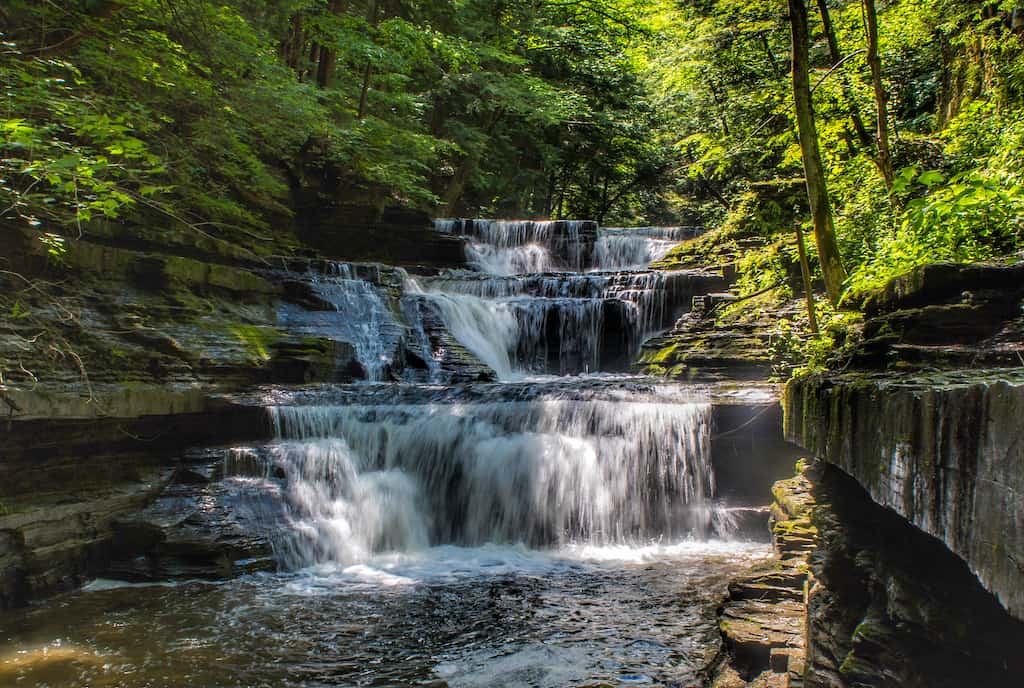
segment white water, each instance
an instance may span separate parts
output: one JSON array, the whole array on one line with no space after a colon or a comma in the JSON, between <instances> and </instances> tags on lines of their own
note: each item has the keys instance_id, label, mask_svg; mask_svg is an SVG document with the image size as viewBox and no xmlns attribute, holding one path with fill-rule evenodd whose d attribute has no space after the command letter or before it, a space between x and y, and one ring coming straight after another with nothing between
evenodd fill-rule
<instances>
[{"instance_id":1,"label":"white water","mask_svg":"<svg viewBox=\"0 0 1024 688\"><path fill-rule=\"evenodd\" d=\"M466 256L474 271L450 271L438 277L422 279L413 286L434 304L448 329L471 352L497 373L499 379L510 380L537 373L572 374L626 368L645 339L669 327L682 309L688 308L694 284L700 284L700 275L646 270L649 263L663 256L677 241L696 234L690 227L598 229L593 223L571 221L448 220L436 220L436 230L468 237Z\"/></svg>"},{"instance_id":2,"label":"white water","mask_svg":"<svg viewBox=\"0 0 1024 688\"><path fill-rule=\"evenodd\" d=\"M583 221L551 221L489 220L485 219L467 220L442 219L435 221L435 230L447 233L457 233L470 239L466 249L468 263L481 272L496 275L511 275L548 272L554 270L581 270L585 261L585 246L581 233L587 223Z\"/></svg>"},{"instance_id":3,"label":"white water","mask_svg":"<svg viewBox=\"0 0 1024 688\"><path fill-rule=\"evenodd\" d=\"M726 540L734 512L717 504L710 456L711 408L706 393L692 388L606 375L493 384L369 384L269 390L265 401L277 438L265 444L227 450L210 484L170 488L194 490L195 507L220 517L226 533L263 531L282 569L217 583L191 581L169 586L97 585L31 611L6 634L18 650L17 661L0 661L0 683L122 688L176 683L199 686L424 685L550 688L585 685L697 685L721 646L714 611L730 576L771 551L766 546ZM369 268L340 265L308 279L329 310L303 313L285 310L282 319L291 329L352 342L371 379L391 378L397 352L416 350L435 381L441 368L429 348L437 338L435 318L419 308L428 300L457 339L508 380L533 372L573 372L601 367L611 319L633 346L643 334L662 326L693 289L688 276L631 271L583 273L582 224L492 223L475 230L478 244L492 248L493 274L462 272L409 284L399 299L394 277L357 280ZM652 255L650 248L608 244L604 261L618 265ZM577 271L557 274L509 274L552 264Z\"/></svg>"},{"instance_id":4,"label":"white water","mask_svg":"<svg viewBox=\"0 0 1024 688\"><path fill-rule=\"evenodd\" d=\"M660 227L610 228L601 227L598 232L591 261L592 270L641 270L647 268L651 263L662 259L678 242L695 237L699 230L691 227Z\"/></svg>"},{"instance_id":5,"label":"white water","mask_svg":"<svg viewBox=\"0 0 1024 688\"><path fill-rule=\"evenodd\" d=\"M333 307L332 311L312 311L296 307L287 307L282 310L281 323L291 331L326 337L350 343L355 349L357 357L370 380L383 380L393 362L394 353L403 334L403 328L389 308L382 290L371 282L354 275L351 265L344 263L328 263L326 272L311 270L305 275L315 294Z\"/></svg>"},{"instance_id":6,"label":"white water","mask_svg":"<svg viewBox=\"0 0 1024 688\"><path fill-rule=\"evenodd\" d=\"M714 479L709 460L710 403L674 390L667 393L614 390L568 399L556 392L539 394L536 399L429 403L389 403L270 407L270 412L279 440L265 447L231 450L226 459L225 472L281 501L283 528L278 528L275 543L279 558L291 569L326 563L360 564L383 552L410 553L441 544L478 546L487 543L551 547L637 545L708 536L713 524Z\"/></svg>"}]
</instances>

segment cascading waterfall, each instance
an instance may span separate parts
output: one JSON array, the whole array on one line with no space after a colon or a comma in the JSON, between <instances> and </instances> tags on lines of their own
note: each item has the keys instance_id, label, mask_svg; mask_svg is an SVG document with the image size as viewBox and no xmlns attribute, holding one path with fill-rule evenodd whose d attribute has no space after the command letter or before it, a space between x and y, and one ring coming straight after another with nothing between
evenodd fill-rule
<instances>
[{"instance_id":1,"label":"cascading waterfall","mask_svg":"<svg viewBox=\"0 0 1024 688\"><path fill-rule=\"evenodd\" d=\"M133 538L167 534L145 555L129 562L134 577L157 565L240 576L217 584L193 580L144 587L101 582L15 621L7 636L41 660L6 662L6 676L23 685L164 685L170 675L183 685L426 685L543 688L589 685L699 685L721 647L713 611L729 578L769 552L768 546L719 538L733 513L718 500L711 462L711 407L707 390L619 375L554 376L550 373L622 370L644 334L666 326L691 295L719 288L720 282L698 273L651 272L634 267L655 254L644 231L624 237L601 234L593 223L512 223L440 221L437 229L465 235L493 267L412 280L401 270L378 265L287 261L285 292L295 299L280 306L278 326L341 343L346 369L353 369L352 348L371 381L262 389L275 438L253 446L198 450L152 506L117 531ZM504 381L495 383L467 349L491 366ZM279 570L250 574L268 564L268 545ZM40 649L39 637L57 639Z\"/></svg>"},{"instance_id":2,"label":"cascading waterfall","mask_svg":"<svg viewBox=\"0 0 1024 688\"><path fill-rule=\"evenodd\" d=\"M351 343L356 351L357 358L371 380L382 380L393 361L393 354L403 333L402 326L388 307L385 296L373 282L353 273L353 266L345 263L332 262L326 264L326 271L311 270L306 273L306 278L316 295L333 307L333 311L311 311L295 307L287 307L281 311L281 324L295 332L327 336Z\"/></svg>"},{"instance_id":3,"label":"cascading waterfall","mask_svg":"<svg viewBox=\"0 0 1024 688\"><path fill-rule=\"evenodd\" d=\"M478 270L489 274L508 275L546 272L560 269L581 270L587 253L584 229L594 224L586 221L537 221L470 219L462 220L443 219L435 221L435 229L442 232L458 234L469 239L466 251L468 263Z\"/></svg>"},{"instance_id":4,"label":"cascading waterfall","mask_svg":"<svg viewBox=\"0 0 1024 688\"><path fill-rule=\"evenodd\" d=\"M421 386L370 386L334 401L328 395L268 406L278 440L263 447L232 450L224 470L264 491L257 512L272 532L278 558L289 568L364 561L380 553L420 551L436 545L524 544L533 547L561 547L571 543L606 545L707 535L713 524L714 479L709 460L710 403L698 393L668 386L639 389L604 383L584 393L549 379L470 388L440 396ZM684 234L682 228L601 231L593 223L472 220L438 220L436 230L466 235L477 268L414 279L395 273L386 291L378 268L340 264L309 278L315 292L336 311L312 323L295 317L289 325L332 333L354 344L372 379L384 378L397 345L422 349L437 368L420 315L427 304L457 341L507 381L538 373L569 374L614 369L628 362L645 336L667 326L692 292L705 289L708 275L688 272L655 272L633 268L661 249L654 245ZM552 265L572 272L545 272ZM587 271L595 265L617 269Z\"/></svg>"},{"instance_id":5,"label":"cascading waterfall","mask_svg":"<svg viewBox=\"0 0 1024 688\"><path fill-rule=\"evenodd\" d=\"M699 273L648 271L647 263L662 256L676 240L696 235L694 228L599 228L593 222L461 220L436 220L435 229L468 237L467 257L475 271L450 271L436 278L421 279L417 286L439 311L444 322L460 342L496 371L500 380L529 374L552 373L561 375L602 370L623 370L633 359L644 339L670 326L681 309L688 307L691 293L706 292L707 276Z\"/></svg>"},{"instance_id":6,"label":"cascading waterfall","mask_svg":"<svg viewBox=\"0 0 1024 688\"><path fill-rule=\"evenodd\" d=\"M516 376L516 369L513 365L512 355L519 337L519 320L506 303L485 300L471 295L452 293L435 293L429 295L430 301L438 310L447 328L458 341L494 371L500 379L511 379ZM413 280L410 289L414 291L421 291L417 283Z\"/></svg>"},{"instance_id":7,"label":"cascading waterfall","mask_svg":"<svg viewBox=\"0 0 1024 688\"><path fill-rule=\"evenodd\" d=\"M555 391L534 393L535 398L447 400L437 403L381 402L270 407L270 413L280 441L254 451L264 466L265 489L282 494L285 528L279 529L275 544L282 562L293 568L324 562L356 562L383 551L408 551L438 544L477 545L499 543L551 547L569 543L618 544L709 534L714 479L709 460L710 403L681 393L613 391L581 397Z\"/></svg>"},{"instance_id":8,"label":"cascading waterfall","mask_svg":"<svg viewBox=\"0 0 1024 688\"><path fill-rule=\"evenodd\" d=\"M691 227L653 227L623 228L601 227L598 232L591 263L592 269L603 270L645 269L650 263L664 258L670 249L681 241L697 236L701 230Z\"/></svg>"}]
</instances>

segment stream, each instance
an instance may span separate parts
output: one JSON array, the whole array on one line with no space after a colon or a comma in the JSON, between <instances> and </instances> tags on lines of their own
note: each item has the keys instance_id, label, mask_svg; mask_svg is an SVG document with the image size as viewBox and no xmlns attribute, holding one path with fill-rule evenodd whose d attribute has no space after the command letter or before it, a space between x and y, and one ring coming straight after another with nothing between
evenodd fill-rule
<instances>
[{"instance_id":1,"label":"stream","mask_svg":"<svg viewBox=\"0 0 1024 688\"><path fill-rule=\"evenodd\" d=\"M239 531L267 540L277 569L222 581L182 580L133 583L104 579L0 618L0 684L34 686L620 686L697 686L720 645L714 612L730 576L771 553L766 538L738 530L740 507L722 500L711 461L712 407L708 390L625 375L643 340L669 327L695 294L707 292L708 275L647 270L688 228L607 229L588 233L586 223L438 220L437 231L465 235L470 269L404 280L399 294L389 293L360 269L341 264L308 277L317 296L334 308L313 314L284 310L280 319L301 332L330 333L352 344L370 382L263 390L262 402L276 436L266 443L207 449L209 484L177 499ZM445 379L443 346L427 324L432 317L498 379L454 384ZM395 350L423 365L399 367Z\"/></svg>"}]
</instances>

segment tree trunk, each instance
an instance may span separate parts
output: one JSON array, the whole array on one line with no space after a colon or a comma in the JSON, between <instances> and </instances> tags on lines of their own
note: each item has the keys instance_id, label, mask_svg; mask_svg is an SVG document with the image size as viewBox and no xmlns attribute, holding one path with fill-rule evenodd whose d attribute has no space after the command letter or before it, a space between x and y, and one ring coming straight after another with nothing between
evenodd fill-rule
<instances>
[{"instance_id":1,"label":"tree trunk","mask_svg":"<svg viewBox=\"0 0 1024 688\"><path fill-rule=\"evenodd\" d=\"M361 120L365 118L366 114L368 92L373 74L372 64L368 62L365 68L363 78L358 107L357 117Z\"/></svg>"},{"instance_id":2,"label":"tree trunk","mask_svg":"<svg viewBox=\"0 0 1024 688\"><path fill-rule=\"evenodd\" d=\"M802 226L797 209L794 209L795 224L798 252L805 295L809 326L810 331L816 338L819 334L819 329L816 314L814 298L812 287L812 280L808 258L804 243Z\"/></svg>"},{"instance_id":3,"label":"tree trunk","mask_svg":"<svg viewBox=\"0 0 1024 688\"><path fill-rule=\"evenodd\" d=\"M305 34L303 26L303 19L300 14L296 14L291 17L289 35L282 44L280 51L286 65L298 74L300 73L300 65L304 51L305 41Z\"/></svg>"},{"instance_id":4,"label":"tree trunk","mask_svg":"<svg viewBox=\"0 0 1024 688\"><path fill-rule=\"evenodd\" d=\"M372 61L368 60L364 70L363 79L361 88L357 114L358 119L363 119L367 113L367 98L373 74L373 66ZM370 25L375 28L378 22L378 0L374 0L368 6L366 18Z\"/></svg>"},{"instance_id":5,"label":"tree trunk","mask_svg":"<svg viewBox=\"0 0 1024 688\"><path fill-rule=\"evenodd\" d=\"M317 66L317 85L322 89L329 88L332 84L337 62L337 51L333 48L326 46L321 46L319 53L319 60ZM329 7L330 13L336 16L341 14L343 5L342 0L331 0Z\"/></svg>"},{"instance_id":6,"label":"tree trunk","mask_svg":"<svg viewBox=\"0 0 1024 688\"><path fill-rule=\"evenodd\" d=\"M828 297L833 306L838 305L846 275L837 245L824 172L819 147L809 84L807 8L804 0L788 0L792 37L792 73L795 106L809 202L814 226L815 239Z\"/></svg>"},{"instance_id":7,"label":"tree trunk","mask_svg":"<svg viewBox=\"0 0 1024 688\"><path fill-rule=\"evenodd\" d=\"M850 118L859 141L864 148L870 148L873 141L864 124L848 78L845 73L840 73L840 80L842 92L850 110ZM821 18L824 31L829 49L830 58L833 65L839 64L842 58L835 32L826 0L817 0L817 4Z\"/></svg>"},{"instance_id":8,"label":"tree trunk","mask_svg":"<svg viewBox=\"0 0 1024 688\"><path fill-rule=\"evenodd\" d=\"M892 190L894 176L888 135L887 94L882 83L880 58L878 54L878 33L876 9L874 0L863 0L864 13L867 32L867 59L871 72L877 111L877 128L876 137L878 164L882 174L887 190Z\"/></svg>"}]
</instances>

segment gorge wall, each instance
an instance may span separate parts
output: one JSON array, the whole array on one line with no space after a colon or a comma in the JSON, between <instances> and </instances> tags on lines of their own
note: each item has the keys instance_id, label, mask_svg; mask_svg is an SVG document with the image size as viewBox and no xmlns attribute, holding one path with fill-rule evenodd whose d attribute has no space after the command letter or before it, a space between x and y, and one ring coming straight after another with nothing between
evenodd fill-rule
<instances>
[{"instance_id":1,"label":"gorge wall","mask_svg":"<svg viewBox=\"0 0 1024 688\"><path fill-rule=\"evenodd\" d=\"M784 400L787 437L854 477L874 499L942 542L969 565L983 583L1017 618L1024 618L1024 414L1024 372L1021 368L1024 267L936 265L926 266L894 280L865 304L863 339L834 371L796 379L788 384Z\"/></svg>"}]
</instances>

